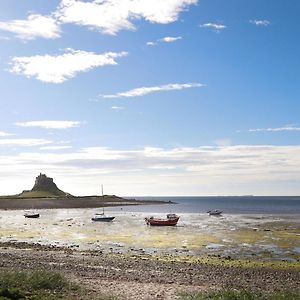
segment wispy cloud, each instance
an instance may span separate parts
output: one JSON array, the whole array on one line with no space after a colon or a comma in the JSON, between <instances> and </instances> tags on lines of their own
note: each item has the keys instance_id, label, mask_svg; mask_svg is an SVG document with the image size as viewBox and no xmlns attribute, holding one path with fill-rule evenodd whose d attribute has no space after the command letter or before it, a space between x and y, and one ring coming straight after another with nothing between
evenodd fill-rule
<instances>
[{"instance_id":1,"label":"wispy cloud","mask_svg":"<svg viewBox=\"0 0 300 300\"><path fill-rule=\"evenodd\" d=\"M153 46L157 45L157 42L154 42L150 41L145 44L148 46Z\"/></svg>"},{"instance_id":2,"label":"wispy cloud","mask_svg":"<svg viewBox=\"0 0 300 300\"><path fill-rule=\"evenodd\" d=\"M112 106L111 109L114 110L123 110L124 108L125 107L117 106Z\"/></svg>"},{"instance_id":3,"label":"wispy cloud","mask_svg":"<svg viewBox=\"0 0 300 300\"><path fill-rule=\"evenodd\" d=\"M15 123L16 126L25 127L37 127L49 129L66 129L80 126L82 122L76 121L49 121L45 120L43 121L37 121L19 122Z\"/></svg>"},{"instance_id":4,"label":"wispy cloud","mask_svg":"<svg viewBox=\"0 0 300 300\"><path fill-rule=\"evenodd\" d=\"M53 142L45 139L23 138L19 138L17 139L0 139L0 145L5 146L18 146L23 147L38 146L52 143Z\"/></svg>"},{"instance_id":5,"label":"wispy cloud","mask_svg":"<svg viewBox=\"0 0 300 300\"><path fill-rule=\"evenodd\" d=\"M168 43L170 43L174 42L178 40L180 40L183 38L180 36L174 37L166 36L168 37L161 38L160 41Z\"/></svg>"},{"instance_id":6,"label":"wispy cloud","mask_svg":"<svg viewBox=\"0 0 300 300\"><path fill-rule=\"evenodd\" d=\"M16 126L25 127L38 127L48 129L66 129L80 126L82 122L78 121L61 121L47 120L43 120L41 121L37 121L19 122L15 123Z\"/></svg>"},{"instance_id":7,"label":"wispy cloud","mask_svg":"<svg viewBox=\"0 0 300 300\"><path fill-rule=\"evenodd\" d=\"M2 137L13 136L14 134L9 133L1 131L0 132L0 137Z\"/></svg>"},{"instance_id":8,"label":"wispy cloud","mask_svg":"<svg viewBox=\"0 0 300 300\"><path fill-rule=\"evenodd\" d=\"M203 28L209 28L216 32L220 32L228 27L223 24L215 23L204 23L206 24L201 24L200 27Z\"/></svg>"},{"instance_id":9,"label":"wispy cloud","mask_svg":"<svg viewBox=\"0 0 300 300\"><path fill-rule=\"evenodd\" d=\"M161 38L153 42L154 41L150 41L145 44L148 46L154 46L158 44L159 43L172 43L176 41L180 40L183 38L180 36L175 37L167 36L162 38Z\"/></svg>"},{"instance_id":10,"label":"wispy cloud","mask_svg":"<svg viewBox=\"0 0 300 300\"><path fill-rule=\"evenodd\" d=\"M0 30L7 31L16 34L17 37L24 40L31 40L37 38L41 38L52 39L59 38L61 33L60 27L55 19L51 18L53 17L39 15L37 14L29 15L27 19L23 20L1 21L0 24Z\"/></svg>"},{"instance_id":11,"label":"wispy cloud","mask_svg":"<svg viewBox=\"0 0 300 300\"><path fill-rule=\"evenodd\" d=\"M173 84L161 85L160 86L144 87L137 88L127 91L109 95L99 95L105 98L122 98L143 96L152 93L165 91L178 90L186 89L191 88L203 87L204 85L200 83L186 83L182 84L174 83L176 84L171 83Z\"/></svg>"},{"instance_id":12,"label":"wispy cloud","mask_svg":"<svg viewBox=\"0 0 300 300\"><path fill-rule=\"evenodd\" d=\"M262 128L250 129L247 131L252 132L275 132L292 131L300 131L300 127L297 127L293 125L286 125L282 127L268 128Z\"/></svg>"},{"instance_id":13,"label":"wispy cloud","mask_svg":"<svg viewBox=\"0 0 300 300\"><path fill-rule=\"evenodd\" d=\"M38 148L41 150L53 150L55 151L60 150L64 150L72 148L72 146L67 146L67 145L65 146L45 146Z\"/></svg>"},{"instance_id":14,"label":"wispy cloud","mask_svg":"<svg viewBox=\"0 0 300 300\"><path fill-rule=\"evenodd\" d=\"M60 5L55 14L59 21L63 23L72 23L83 26L87 26L93 29L99 30L100 32L113 35L122 30L135 30L136 28L133 21L143 19L152 23L167 24L176 21L182 11L186 10L189 6L197 3L197 0L151 0L121 0L100 0L88 1L70 0L62 0Z\"/></svg>"},{"instance_id":15,"label":"wispy cloud","mask_svg":"<svg viewBox=\"0 0 300 300\"><path fill-rule=\"evenodd\" d=\"M258 26L267 26L271 24L270 21L266 20L249 20L250 23L255 25Z\"/></svg>"},{"instance_id":16,"label":"wispy cloud","mask_svg":"<svg viewBox=\"0 0 300 300\"><path fill-rule=\"evenodd\" d=\"M76 76L78 73L87 71L97 67L101 67L107 65L117 65L116 58L122 57L127 55L127 52L121 52L117 53L113 52L109 52L101 54L97 54L93 52L88 52L81 50L76 50L68 48L64 54L55 56L47 55L39 55L27 57L14 57L11 62L12 67L10 68L10 72L28 77L34 77L41 81L51 83L62 83L67 80Z\"/></svg>"}]
</instances>

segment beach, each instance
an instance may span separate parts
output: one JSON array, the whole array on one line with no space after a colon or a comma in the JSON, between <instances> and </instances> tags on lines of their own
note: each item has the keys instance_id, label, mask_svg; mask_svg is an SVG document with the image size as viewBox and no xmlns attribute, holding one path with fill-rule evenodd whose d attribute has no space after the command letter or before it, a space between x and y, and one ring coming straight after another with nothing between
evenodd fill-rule
<instances>
[{"instance_id":1,"label":"beach","mask_svg":"<svg viewBox=\"0 0 300 300\"><path fill-rule=\"evenodd\" d=\"M210 260L200 258L196 261L185 260L176 260L166 256L137 255L105 254L98 251L80 251L68 248L58 248L54 246L45 246L23 243L0 243L0 271L45 270L59 272L86 288L89 294L90 299L96 299L99 293L117 297L117 299L178 299L180 292L186 292L228 289L236 289L263 290L267 292L286 290L298 291L300 282L299 265L290 267L285 263L272 266L260 264L248 265L238 260L235 264L230 264L227 260L220 258L214 258Z\"/></svg>"},{"instance_id":2,"label":"beach","mask_svg":"<svg viewBox=\"0 0 300 300\"><path fill-rule=\"evenodd\" d=\"M91 299L96 299L97 292L115 296L119 299L180 299L178 295L182 292L189 292L225 289L244 289L268 291L297 290L300 283L300 223L299 214L274 214L224 213L219 217L213 217L203 212L192 212L185 206L179 204L161 205L149 205L105 207L105 214L115 216L115 221L108 223L91 221L92 216L102 212L102 208L39 209L40 219L25 219L22 210L2 210L0 218L0 249L1 263L0 270L55 270L86 287L91 295ZM180 219L176 227L152 227L146 225L144 218L151 215L161 217L169 211L179 211Z\"/></svg>"}]
</instances>

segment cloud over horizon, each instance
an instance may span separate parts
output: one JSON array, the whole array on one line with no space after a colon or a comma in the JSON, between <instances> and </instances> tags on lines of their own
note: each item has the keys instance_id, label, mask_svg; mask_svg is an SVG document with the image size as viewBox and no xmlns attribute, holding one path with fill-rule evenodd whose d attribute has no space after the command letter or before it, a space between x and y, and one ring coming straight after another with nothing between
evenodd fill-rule
<instances>
[{"instance_id":1,"label":"cloud over horizon","mask_svg":"<svg viewBox=\"0 0 300 300\"><path fill-rule=\"evenodd\" d=\"M0 139L0 145L3 146L13 146L26 147L30 147L43 145L50 144L53 142L45 139L27 138L11 138L9 139Z\"/></svg>"},{"instance_id":2,"label":"cloud over horizon","mask_svg":"<svg viewBox=\"0 0 300 300\"><path fill-rule=\"evenodd\" d=\"M2 131L0 131L0 137L2 137L13 136L14 134L9 133Z\"/></svg>"},{"instance_id":3,"label":"cloud over horizon","mask_svg":"<svg viewBox=\"0 0 300 300\"><path fill-rule=\"evenodd\" d=\"M75 77L78 73L85 72L94 68L109 65L117 65L116 58L127 56L128 52L108 52L101 54L68 48L66 49L64 54L58 55L39 55L24 57L13 57L11 61L11 67L9 70L12 74L23 75L29 78L33 77L41 81L49 83L62 83L69 79Z\"/></svg>"},{"instance_id":4,"label":"cloud over horizon","mask_svg":"<svg viewBox=\"0 0 300 300\"><path fill-rule=\"evenodd\" d=\"M78 192L77 183L83 189L81 193L89 189L91 185L98 187L100 178L104 178L116 189L121 186L126 191L137 191L140 183L145 191L154 191L167 185L167 190L182 191L183 186L193 187L193 191L200 192L195 186L199 186L199 182L210 190L212 194L216 193L216 185L231 186L232 182L243 187L248 186L252 188L263 181L265 186L269 182L283 182L287 180L300 180L300 158L299 154L300 145L288 146L263 145L259 146L244 145L234 146L215 146L165 148L145 147L140 149L122 150L99 147L87 147L76 151L56 152L22 152L15 154L0 155L0 181L5 175L5 181L12 172L28 177L33 171L42 170L47 173L52 172L59 174L64 178L70 174L70 186ZM182 183L178 187L178 179ZM11 165L15 166L12 171ZM85 184L83 178L87 179Z\"/></svg>"},{"instance_id":5,"label":"cloud over horizon","mask_svg":"<svg viewBox=\"0 0 300 300\"><path fill-rule=\"evenodd\" d=\"M101 97L106 98L120 98L137 97L146 95L152 93L166 91L179 90L191 88L203 87L204 85L205 84L197 83L186 83L182 84L176 83L172 83L170 84L162 85L158 86L146 87L135 88L127 91L114 94L102 95L100 95Z\"/></svg>"}]
</instances>

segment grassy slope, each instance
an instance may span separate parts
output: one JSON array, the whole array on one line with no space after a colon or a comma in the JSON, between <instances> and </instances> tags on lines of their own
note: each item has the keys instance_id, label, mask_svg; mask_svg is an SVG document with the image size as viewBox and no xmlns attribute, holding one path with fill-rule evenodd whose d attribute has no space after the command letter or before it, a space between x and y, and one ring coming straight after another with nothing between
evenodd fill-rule
<instances>
[{"instance_id":1,"label":"grassy slope","mask_svg":"<svg viewBox=\"0 0 300 300\"><path fill-rule=\"evenodd\" d=\"M44 198L46 197L53 198L61 196L65 196L65 194L63 192L62 195L56 195L50 192L46 191L25 191L18 195L18 198Z\"/></svg>"},{"instance_id":2,"label":"grassy slope","mask_svg":"<svg viewBox=\"0 0 300 300\"><path fill-rule=\"evenodd\" d=\"M0 272L0 300L52 300L56 300L60 299L62 300L79 299L112 300L116 298L99 295L92 295L84 288L78 286L68 280L62 275L58 273L43 271L35 271L31 272Z\"/></svg>"}]
</instances>

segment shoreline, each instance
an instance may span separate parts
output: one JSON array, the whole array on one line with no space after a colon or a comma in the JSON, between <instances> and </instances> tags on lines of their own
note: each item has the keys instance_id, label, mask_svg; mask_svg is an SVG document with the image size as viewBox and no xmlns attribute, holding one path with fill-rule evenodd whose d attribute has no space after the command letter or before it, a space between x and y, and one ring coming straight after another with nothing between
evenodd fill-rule
<instances>
[{"instance_id":1,"label":"shoreline","mask_svg":"<svg viewBox=\"0 0 300 300\"><path fill-rule=\"evenodd\" d=\"M50 270L58 272L79 283L95 293L100 292L123 299L176 299L177 292L205 291L213 289L243 289L247 288L251 290L274 291L290 289L295 291L299 290L300 280L299 269L288 268L289 263L284 264L288 267L284 269L270 267L267 263L253 266L241 265L231 266L222 258L212 258L211 263L201 258L197 262L178 260L172 260L168 257L156 257L152 255L127 255L107 253L102 253L98 251L81 251L64 247L33 245L26 243L17 244L0 242L0 271L15 271Z\"/></svg>"},{"instance_id":2,"label":"shoreline","mask_svg":"<svg viewBox=\"0 0 300 300\"><path fill-rule=\"evenodd\" d=\"M77 197L67 197L63 198L59 197L55 198L20 198L0 197L0 210L10 210L33 209L57 209L80 208L92 208L122 206L138 205L165 204L170 204L170 202L165 201L153 200L151 201L145 200L127 199L115 196L81 196Z\"/></svg>"}]
</instances>

